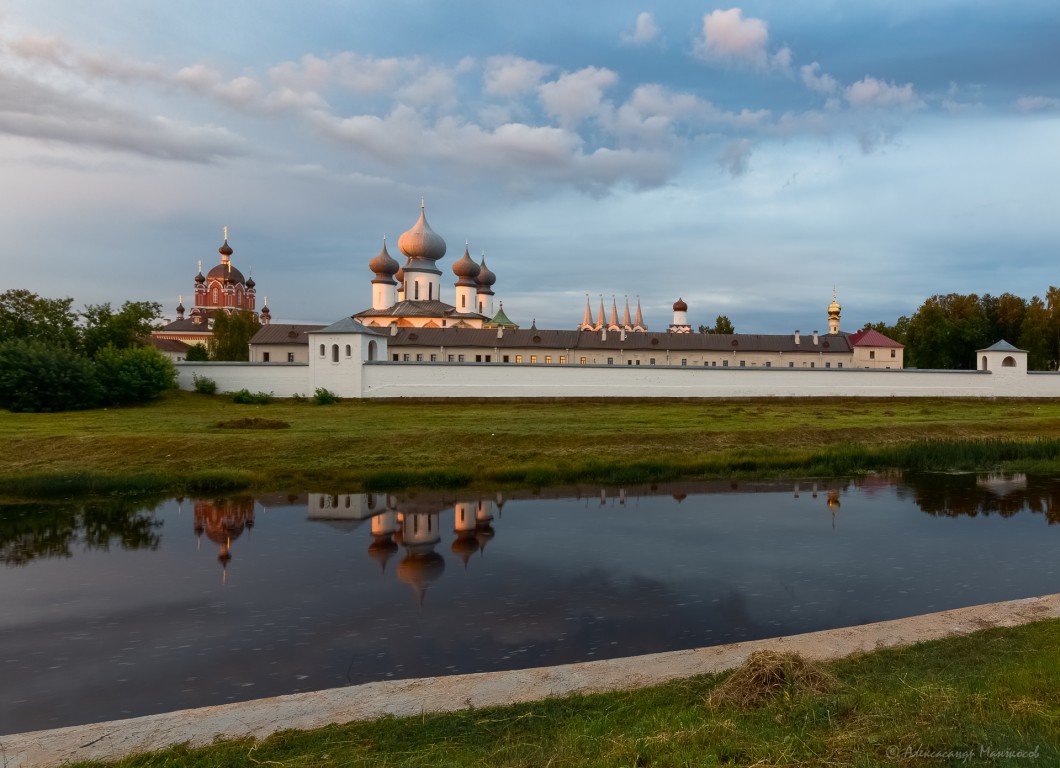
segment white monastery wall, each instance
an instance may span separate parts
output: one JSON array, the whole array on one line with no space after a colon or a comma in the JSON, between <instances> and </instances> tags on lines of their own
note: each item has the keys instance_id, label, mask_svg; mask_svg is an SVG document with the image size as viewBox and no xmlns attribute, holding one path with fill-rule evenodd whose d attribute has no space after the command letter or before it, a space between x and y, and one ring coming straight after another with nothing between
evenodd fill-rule
<instances>
[{"instance_id":1,"label":"white monastery wall","mask_svg":"<svg viewBox=\"0 0 1060 768\"><path fill-rule=\"evenodd\" d=\"M1060 397L1060 374L1013 372L885 370L848 369L716 368L641 366L567 366L425 363L389 363L365 363L363 370L363 396L367 398L422 397L438 398L453 397L698 397L721 398L758 397Z\"/></svg>"},{"instance_id":2,"label":"white monastery wall","mask_svg":"<svg viewBox=\"0 0 1060 768\"><path fill-rule=\"evenodd\" d=\"M314 390L309 388L310 378L308 364L289 364L241 362L183 362L176 364L179 389L194 390L194 376L205 377L216 382L218 392L233 392L246 389L252 392L266 392L278 397L290 397L297 394L312 395Z\"/></svg>"}]
</instances>

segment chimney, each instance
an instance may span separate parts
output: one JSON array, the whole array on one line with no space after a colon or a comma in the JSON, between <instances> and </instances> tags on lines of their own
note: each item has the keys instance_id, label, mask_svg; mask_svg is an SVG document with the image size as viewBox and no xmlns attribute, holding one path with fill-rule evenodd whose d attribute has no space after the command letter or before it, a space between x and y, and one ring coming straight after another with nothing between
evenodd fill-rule
<instances>
[{"instance_id":1,"label":"chimney","mask_svg":"<svg viewBox=\"0 0 1060 768\"><path fill-rule=\"evenodd\" d=\"M503 328L498 328L497 331L497 338L499 339L503 337Z\"/></svg>"},{"instance_id":2,"label":"chimney","mask_svg":"<svg viewBox=\"0 0 1060 768\"><path fill-rule=\"evenodd\" d=\"M819 341L818 335L818 331L814 329L813 334L813 345L816 346L818 345Z\"/></svg>"},{"instance_id":3,"label":"chimney","mask_svg":"<svg viewBox=\"0 0 1060 768\"><path fill-rule=\"evenodd\" d=\"M398 332L398 328L396 324L391 326L391 336L396 336Z\"/></svg>"},{"instance_id":4,"label":"chimney","mask_svg":"<svg viewBox=\"0 0 1060 768\"><path fill-rule=\"evenodd\" d=\"M620 340L624 342L626 339L626 332L625 328L622 328L620 335Z\"/></svg>"},{"instance_id":5,"label":"chimney","mask_svg":"<svg viewBox=\"0 0 1060 768\"><path fill-rule=\"evenodd\" d=\"M607 330L605 326L603 329L602 327L601 340L606 342L607 338Z\"/></svg>"},{"instance_id":6,"label":"chimney","mask_svg":"<svg viewBox=\"0 0 1060 768\"><path fill-rule=\"evenodd\" d=\"M795 345L799 345L800 343L800 332L799 330L795 330L794 335L794 341Z\"/></svg>"}]
</instances>

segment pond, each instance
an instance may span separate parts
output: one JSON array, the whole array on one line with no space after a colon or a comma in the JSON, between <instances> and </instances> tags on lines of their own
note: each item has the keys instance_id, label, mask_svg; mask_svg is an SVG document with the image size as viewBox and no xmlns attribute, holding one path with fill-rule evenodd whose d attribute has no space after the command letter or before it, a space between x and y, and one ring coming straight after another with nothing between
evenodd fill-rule
<instances>
[{"instance_id":1,"label":"pond","mask_svg":"<svg viewBox=\"0 0 1060 768\"><path fill-rule=\"evenodd\" d=\"M388 679L530 667L675 650L819 630L1060 591L1060 479L1011 476L909 474L832 481L698 482L627 488L576 487L519 493L268 494L209 499L172 499L144 509L129 501L102 500L0 507L0 660L4 694L0 703L0 733L34 730Z\"/></svg>"}]
</instances>

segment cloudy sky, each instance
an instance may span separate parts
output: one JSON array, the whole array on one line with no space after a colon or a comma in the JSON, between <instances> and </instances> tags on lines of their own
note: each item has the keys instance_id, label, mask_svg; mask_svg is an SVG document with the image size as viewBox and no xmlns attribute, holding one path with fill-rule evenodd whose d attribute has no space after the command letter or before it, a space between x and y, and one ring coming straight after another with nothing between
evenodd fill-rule
<instances>
[{"instance_id":1,"label":"cloudy sky","mask_svg":"<svg viewBox=\"0 0 1060 768\"><path fill-rule=\"evenodd\" d=\"M390 0L383 2L248 0L157 3L144 0L6 0L0 14L0 289L19 287L84 303L158 300L171 316L179 294L190 295L198 262L217 264L222 227L228 225L235 267L252 272L277 321L329 322L371 305L369 258L414 223L423 196L431 226L447 240L442 296L452 297L452 265L467 241L499 276L495 290L513 320L571 328L581 319L586 296L640 300L653 330L670 323L672 301L683 296L693 325L727 314L740 332L826 329L825 308L837 286L845 330L911 313L925 297L939 292L1041 294L1060 279L1055 266L1060 240L1060 5L1053 0L896 0L712 3L605 3Z\"/></svg>"}]
</instances>

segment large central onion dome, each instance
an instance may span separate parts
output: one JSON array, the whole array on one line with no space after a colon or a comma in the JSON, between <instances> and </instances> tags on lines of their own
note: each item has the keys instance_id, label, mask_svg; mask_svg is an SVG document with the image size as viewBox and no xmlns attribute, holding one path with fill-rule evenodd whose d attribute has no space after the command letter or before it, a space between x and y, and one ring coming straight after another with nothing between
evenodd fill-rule
<instances>
[{"instance_id":1,"label":"large central onion dome","mask_svg":"<svg viewBox=\"0 0 1060 768\"><path fill-rule=\"evenodd\" d=\"M446 245L444 239L431 229L425 218L424 207L421 203L421 214L415 225L399 237L398 244L400 250L411 259L418 260L420 259L435 262L442 258L446 252Z\"/></svg>"},{"instance_id":2,"label":"large central onion dome","mask_svg":"<svg viewBox=\"0 0 1060 768\"><path fill-rule=\"evenodd\" d=\"M221 263L212 268L207 275L208 278L217 279L234 283L245 283L244 276L239 270L232 266L230 258L233 253L233 249L229 245L226 237L223 243L217 250L222 257Z\"/></svg>"}]
</instances>

